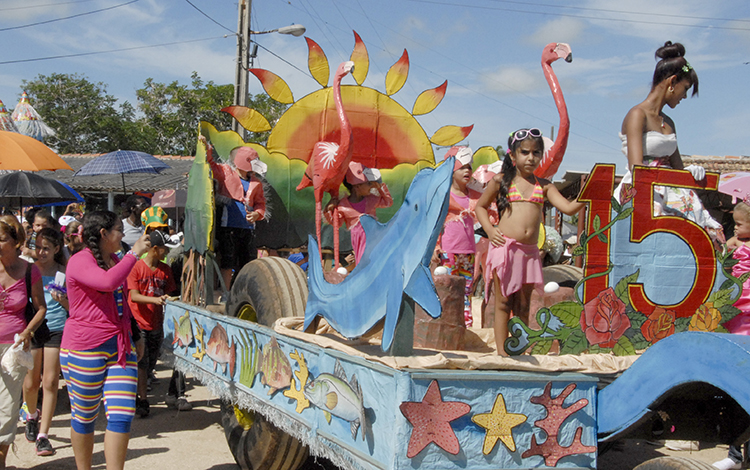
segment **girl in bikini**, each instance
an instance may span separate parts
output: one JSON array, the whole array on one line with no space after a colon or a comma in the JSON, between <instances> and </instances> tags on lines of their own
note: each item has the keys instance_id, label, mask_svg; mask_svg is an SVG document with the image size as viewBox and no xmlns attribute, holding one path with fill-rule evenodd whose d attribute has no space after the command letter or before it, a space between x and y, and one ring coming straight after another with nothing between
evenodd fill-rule
<instances>
[{"instance_id":1,"label":"girl in bikini","mask_svg":"<svg viewBox=\"0 0 750 470\"><path fill-rule=\"evenodd\" d=\"M545 199L564 214L573 215L584 207L583 203L567 200L550 181L536 177L533 173L541 161L544 146L540 129L533 128L516 130L509 137L507 154L504 159L501 173L493 177L477 203L476 215L491 243L487 256L486 295L488 297L490 285L494 285L495 299L495 315L494 330L498 354L505 354L503 345L508 335L507 325L511 312L528 324L529 310L532 291L543 286L542 267L537 244ZM499 224L493 225L489 220L488 209L495 200L500 217Z\"/></svg>"}]
</instances>

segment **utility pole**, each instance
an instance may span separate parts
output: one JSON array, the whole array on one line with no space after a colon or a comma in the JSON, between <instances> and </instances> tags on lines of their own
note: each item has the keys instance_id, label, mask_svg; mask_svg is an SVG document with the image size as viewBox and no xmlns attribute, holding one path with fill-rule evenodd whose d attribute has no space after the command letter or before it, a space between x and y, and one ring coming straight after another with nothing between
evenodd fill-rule
<instances>
[{"instance_id":1,"label":"utility pole","mask_svg":"<svg viewBox=\"0 0 750 470\"><path fill-rule=\"evenodd\" d=\"M247 106L248 88L249 49L250 39L250 23L252 0L239 0L238 7L238 12L236 72L233 104L239 106ZM232 125L232 129L240 135L244 141L245 135L245 130L236 119L233 119Z\"/></svg>"}]
</instances>

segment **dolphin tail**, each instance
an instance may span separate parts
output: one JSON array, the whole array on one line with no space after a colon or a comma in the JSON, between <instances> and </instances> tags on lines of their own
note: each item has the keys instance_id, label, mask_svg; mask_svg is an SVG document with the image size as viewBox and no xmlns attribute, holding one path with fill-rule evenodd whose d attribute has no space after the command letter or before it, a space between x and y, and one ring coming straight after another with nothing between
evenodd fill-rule
<instances>
[{"instance_id":1,"label":"dolphin tail","mask_svg":"<svg viewBox=\"0 0 750 470\"><path fill-rule=\"evenodd\" d=\"M326 282L324 277L320 252L314 238L308 234L308 253L309 257L308 270L308 295L305 312L305 318L303 330L307 329L320 312L320 300L317 295L318 289L314 289L313 286L319 286Z\"/></svg>"},{"instance_id":2,"label":"dolphin tail","mask_svg":"<svg viewBox=\"0 0 750 470\"><path fill-rule=\"evenodd\" d=\"M404 291L409 296L425 310L428 314L434 318L440 317L442 311L440 301L431 275L428 269L423 265L419 265L413 273Z\"/></svg>"}]
</instances>

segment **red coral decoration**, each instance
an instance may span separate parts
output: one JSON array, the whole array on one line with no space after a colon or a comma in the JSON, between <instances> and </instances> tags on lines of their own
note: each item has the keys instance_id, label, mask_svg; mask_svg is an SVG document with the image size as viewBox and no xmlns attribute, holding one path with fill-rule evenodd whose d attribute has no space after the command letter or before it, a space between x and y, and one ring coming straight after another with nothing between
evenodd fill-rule
<instances>
[{"instance_id":1,"label":"red coral decoration","mask_svg":"<svg viewBox=\"0 0 750 470\"><path fill-rule=\"evenodd\" d=\"M554 400L551 396L551 390L552 382L546 385L543 396L534 397L530 398L531 403L539 404L545 407L548 415L543 419L536 421L535 425L545 431L548 437L542 444L537 444L536 436L532 434L531 447L522 454L522 459L537 455L542 456L545 460L545 466L554 467L561 458L571 455L596 452L596 446L583 446L581 439L583 428L579 427L576 431L571 446L563 447L559 444L558 437L559 430L563 422L572 414L588 405L588 400L583 398L566 408L563 407L564 401L576 387L575 383L568 385Z\"/></svg>"}]
</instances>

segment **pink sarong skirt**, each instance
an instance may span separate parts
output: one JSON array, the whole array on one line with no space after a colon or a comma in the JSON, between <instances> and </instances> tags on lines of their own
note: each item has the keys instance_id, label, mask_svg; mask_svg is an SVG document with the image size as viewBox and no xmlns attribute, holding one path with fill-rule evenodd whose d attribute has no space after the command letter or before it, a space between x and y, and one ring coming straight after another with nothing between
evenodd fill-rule
<instances>
[{"instance_id":1,"label":"pink sarong skirt","mask_svg":"<svg viewBox=\"0 0 750 470\"><path fill-rule=\"evenodd\" d=\"M497 276L500 282L502 296L507 297L520 290L523 284L535 284L537 288L543 288L542 266L538 247L534 245L522 244L511 238L506 237L506 241L504 245L498 247L491 244L487 254L485 280L486 278L485 298L489 298L489 292L494 278L493 273Z\"/></svg>"}]
</instances>

